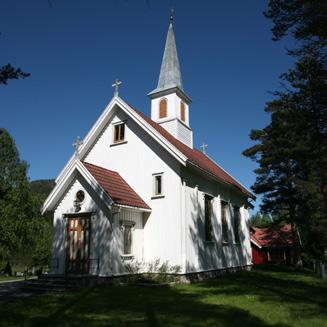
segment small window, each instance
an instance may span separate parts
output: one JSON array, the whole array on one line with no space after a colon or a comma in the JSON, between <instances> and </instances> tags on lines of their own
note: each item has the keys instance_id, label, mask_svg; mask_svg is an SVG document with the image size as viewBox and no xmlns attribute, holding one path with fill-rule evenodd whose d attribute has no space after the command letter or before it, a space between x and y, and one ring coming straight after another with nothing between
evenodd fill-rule
<instances>
[{"instance_id":1,"label":"small window","mask_svg":"<svg viewBox=\"0 0 327 327\"><path fill-rule=\"evenodd\" d=\"M159 107L159 118L161 119L167 117L167 101L166 99L162 99L160 102Z\"/></svg>"},{"instance_id":2,"label":"small window","mask_svg":"<svg viewBox=\"0 0 327 327\"><path fill-rule=\"evenodd\" d=\"M222 233L222 239L223 243L228 243L228 228L227 217L228 207L228 203L224 201L221 201L221 215Z\"/></svg>"},{"instance_id":3,"label":"small window","mask_svg":"<svg viewBox=\"0 0 327 327\"><path fill-rule=\"evenodd\" d=\"M76 202L77 200L80 204L81 203L83 202L85 198L85 194L83 190L79 190L76 194Z\"/></svg>"},{"instance_id":4,"label":"small window","mask_svg":"<svg viewBox=\"0 0 327 327\"><path fill-rule=\"evenodd\" d=\"M208 241L213 241L213 235L212 216L212 197L205 195L205 240Z\"/></svg>"},{"instance_id":5,"label":"small window","mask_svg":"<svg viewBox=\"0 0 327 327\"><path fill-rule=\"evenodd\" d=\"M184 122L185 122L185 106L184 102L181 102L180 111L181 120Z\"/></svg>"},{"instance_id":6,"label":"small window","mask_svg":"<svg viewBox=\"0 0 327 327\"><path fill-rule=\"evenodd\" d=\"M125 124L123 123L115 125L114 126L114 143L119 143L124 141L125 137Z\"/></svg>"},{"instance_id":7,"label":"small window","mask_svg":"<svg viewBox=\"0 0 327 327\"><path fill-rule=\"evenodd\" d=\"M235 243L240 243L240 208L236 206L233 206L233 221L234 239Z\"/></svg>"},{"instance_id":8,"label":"small window","mask_svg":"<svg viewBox=\"0 0 327 327\"><path fill-rule=\"evenodd\" d=\"M163 174L155 174L153 175L154 181L154 196L162 196L163 194Z\"/></svg>"},{"instance_id":9,"label":"small window","mask_svg":"<svg viewBox=\"0 0 327 327\"><path fill-rule=\"evenodd\" d=\"M132 254L132 225L126 225L128 224L124 225L123 237L124 239L124 255L128 255Z\"/></svg>"}]
</instances>

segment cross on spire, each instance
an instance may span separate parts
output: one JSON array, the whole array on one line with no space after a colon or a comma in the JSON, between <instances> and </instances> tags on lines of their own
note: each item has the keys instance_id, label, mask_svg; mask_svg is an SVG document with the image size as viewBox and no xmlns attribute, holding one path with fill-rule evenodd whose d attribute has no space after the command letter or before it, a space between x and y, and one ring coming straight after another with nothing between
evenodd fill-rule
<instances>
[{"instance_id":1,"label":"cross on spire","mask_svg":"<svg viewBox=\"0 0 327 327\"><path fill-rule=\"evenodd\" d=\"M175 13L175 9L172 7L170 10L170 23L173 23Z\"/></svg>"},{"instance_id":2,"label":"cross on spire","mask_svg":"<svg viewBox=\"0 0 327 327\"><path fill-rule=\"evenodd\" d=\"M72 144L75 149L75 154L77 154L81 145L83 144L83 142L79 136L78 135L74 143Z\"/></svg>"},{"instance_id":3,"label":"cross on spire","mask_svg":"<svg viewBox=\"0 0 327 327\"><path fill-rule=\"evenodd\" d=\"M118 96L119 92L119 86L123 83L117 79L116 79L112 85L113 88L114 86L114 96Z\"/></svg>"},{"instance_id":4,"label":"cross on spire","mask_svg":"<svg viewBox=\"0 0 327 327\"><path fill-rule=\"evenodd\" d=\"M207 143L206 145L204 141L203 143L200 147L202 150L203 154L207 155L206 154L206 148L208 147Z\"/></svg>"}]
</instances>

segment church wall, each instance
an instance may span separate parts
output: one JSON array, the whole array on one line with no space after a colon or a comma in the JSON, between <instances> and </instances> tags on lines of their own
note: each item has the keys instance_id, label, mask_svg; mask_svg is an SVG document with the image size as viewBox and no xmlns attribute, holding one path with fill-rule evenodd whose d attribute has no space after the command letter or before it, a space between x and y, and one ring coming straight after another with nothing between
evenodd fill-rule
<instances>
[{"instance_id":1,"label":"church wall","mask_svg":"<svg viewBox=\"0 0 327 327\"><path fill-rule=\"evenodd\" d=\"M185 247L187 271L192 272L203 270L208 270L247 265L251 264L251 250L249 236L249 221L248 210L244 208L244 198L228 186L223 184L208 180L196 173L184 168L183 175L186 181L185 191L186 205L186 216ZM236 205L240 207L241 220L240 227L240 244L235 244L234 239L232 215L227 216L229 243L224 246L222 242L221 221L221 200L227 201L232 205ZM213 242L205 242L204 209L204 198L205 194L213 196L212 204L213 210L212 218L213 232Z\"/></svg>"},{"instance_id":2,"label":"church wall","mask_svg":"<svg viewBox=\"0 0 327 327\"><path fill-rule=\"evenodd\" d=\"M180 196L181 182L179 175L180 171L180 166L178 162L132 120L122 111L118 110L116 114L104 129L83 160L108 169L113 170L118 172L152 209L151 214L144 214L144 260L148 262L159 258L163 261L168 260L170 264L181 264L181 240L180 236L181 228ZM111 146L113 138L113 124L120 121L125 121L126 125L125 130L127 143ZM153 173L163 173L163 181L164 197L157 198L153 198Z\"/></svg>"}]
</instances>

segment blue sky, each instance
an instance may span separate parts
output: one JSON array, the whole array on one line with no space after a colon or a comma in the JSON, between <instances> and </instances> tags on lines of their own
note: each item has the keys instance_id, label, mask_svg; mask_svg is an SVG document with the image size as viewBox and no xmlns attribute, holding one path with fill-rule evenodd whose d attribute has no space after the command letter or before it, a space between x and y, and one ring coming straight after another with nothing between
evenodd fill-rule
<instances>
[{"instance_id":1,"label":"blue sky","mask_svg":"<svg viewBox=\"0 0 327 327\"><path fill-rule=\"evenodd\" d=\"M22 158L30 164L29 175L32 180L39 179L55 178L73 153L72 144L77 135L84 137L114 94L111 85L116 77L123 81L120 96L135 107L150 115L150 100L145 95L156 87L169 20L169 9L173 4L176 13L174 26L185 92L193 99L190 109L190 122L194 135L194 143L197 148L204 140L209 146L206 152L248 188L256 181L253 169L257 166L248 159L242 156L241 152L252 144L248 136L251 129L264 127L269 122L269 115L263 111L266 102L272 97L270 92L280 88L278 77L292 65L292 60L286 54L287 41L275 43L271 39L271 23L263 15L266 4L263 0L200 1L142 0L51 0L52 8L46 0L23 1L13 0L2 0L0 4L0 67L8 62L32 74L26 80L12 81L6 86L0 86L0 126L6 128L14 138Z\"/></svg>"}]
</instances>

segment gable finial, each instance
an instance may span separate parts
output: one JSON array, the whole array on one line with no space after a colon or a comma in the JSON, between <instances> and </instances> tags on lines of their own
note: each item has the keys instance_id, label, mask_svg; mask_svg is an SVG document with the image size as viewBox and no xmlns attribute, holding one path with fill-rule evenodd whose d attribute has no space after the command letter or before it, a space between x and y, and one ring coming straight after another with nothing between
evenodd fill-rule
<instances>
[{"instance_id":1,"label":"gable finial","mask_svg":"<svg viewBox=\"0 0 327 327\"><path fill-rule=\"evenodd\" d=\"M119 81L120 80L116 78L113 84L112 83L112 87L114 87L114 96L118 96L119 92L119 87L122 83L123 82Z\"/></svg>"},{"instance_id":2,"label":"gable finial","mask_svg":"<svg viewBox=\"0 0 327 327\"><path fill-rule=\"evenodd\" d=\"M207 155L206 154L206 148L208 147L207 143L206 145L204 141L203 143L200 147L202 150L203 154Z\"/></svg>"}]
</instances>

